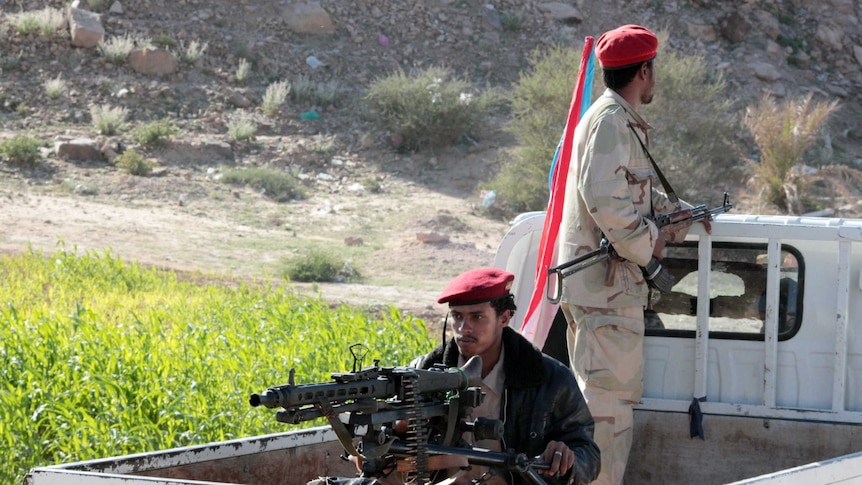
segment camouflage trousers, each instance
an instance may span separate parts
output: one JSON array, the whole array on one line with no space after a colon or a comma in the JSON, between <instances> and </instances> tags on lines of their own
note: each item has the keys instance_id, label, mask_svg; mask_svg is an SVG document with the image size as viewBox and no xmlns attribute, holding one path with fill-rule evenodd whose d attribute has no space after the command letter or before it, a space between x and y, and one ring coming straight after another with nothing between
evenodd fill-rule
<instances>
[{"instance_id":1,"label":"camouflage trousers","mask_svg":"<svg viewBox=\"0 0 862 485\"><path fill-rule=\"evenodd\" d=\"M643 387L643 350L644 316L642 307L628 307L616 309L592 308L561 304L569 324L567 338L571 365L595 422L594 439L601 452L601 473L593 484L606 485L621 485L632 443L633 427L633 407L641 398Z\"/></svg>"}]
</instances>

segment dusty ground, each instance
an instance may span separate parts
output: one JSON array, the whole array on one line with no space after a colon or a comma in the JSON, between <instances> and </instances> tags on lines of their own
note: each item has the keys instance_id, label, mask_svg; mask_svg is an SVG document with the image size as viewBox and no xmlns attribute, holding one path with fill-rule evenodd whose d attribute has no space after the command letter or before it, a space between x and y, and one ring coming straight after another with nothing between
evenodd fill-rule
<instances>
[{"instance_id":1,"label":"dusty ground","mask_svg":"<svg viewBox=\"0 0 862 485\"><path fill-rule=\"evenodd\" d=\"M363 276L358 283L289 284L301 293L318 294L328 301L373 306L390 304L428 319L437 319L445 310L435 303L437 294L451 277L471 267L492 264L494 251L509 224L484 208L474 190L486 154L464 154L456 150L439 157L436 168L392 175L363 167L363 176L380 178L381 194L370 194L361 190L321 190L307 199L286 204L274 203L252 190L233 189L207 176L206 171L172 167L159 178L142 178L51 159L51 182L39 183L40 175L28 170L8 170L0 194L0 252L17 253L29 247L49 253L62 248L78 251L108 251L124 259L178 271L248 279L280 276L284 259L309 246L336 248ZM416 235L434 232L448 236L449 242L422 243ZM73 191L83 185L99 188L97 194L81 195ZM345 246L344 238L361 238L362 246ZM437 191L425 185L430 178L445 188ZM73 186L68 192L58 187Z\"/></svg>"},{"instance_id":2,"label":"dusty ground","mask_svg":"<svg viewBox=\"0 0 862 485\"><path fill-rule=\"evenodd\" d=\"M331 301L365 305L391 304L433 320L444 312L434 301L443 284L465 269L492 264L495 248L508 228L508 214L481 206L480 183L489 180L516 142L501 130L494 130L470 146L414 155L392 152L363 122L354 104L371 81L384 73L442 65L476 85L512 86L535 52L555 45L580 46L584 38L629 21L669 30L671 47L687 54L699 54L729 78L735 96L752 100L777 86L755 79L748 62L761 59L773 60L784 73L778 85L790 95L834 87L850 103L858 89L852 49L815 57L818 61L803 69L790 65L765 37L759 18L772 19L773 3L788 7L790 0L727 3L627 1L576 2L583 20L559 20L533 1L499 0L491 10L485 0L366 0L362 2L320 0L336 26L334 35L293 34L285 24L283 6L293 2L200 0L123 2L124 13L102 16L107 36L136 35L166 37L182 44L196 39L210 47L198 65L182 65L175 75L154 79L106 62L95 49L71 48L67 31L51 37L11 34L0 19L0 139L22 134L39 137L48 145L58 137L95 137L88 110L94 103L128 107L132 125L168 118L182 130L165 150L141 150L160 165L156 176L128 176L104 160L84 163L61 160L49 152L36 167L17 167L0 161L0 252L39 250L109 251L122 258L179 271L252 279L279 276L285 259L313 246L341 253L363 276L359 284L292 285L299 291L318 294ZM226 170L249 167L289 170L304 175L309 199L277 204L254 190L232 187L218 180ZM258 107L268 84L277 79L296 80L303 76L316 83L340 82L342 100L328 107L289 102L276 117L265 118ZM710 25L737 6L744 3L753 26L745 43L698 38L691 26ZM253 143L231 143L225 124L238 109L229 100L238 95L248 99L261 125ZM1 14L69 4L64 0L19 0L0 4ZM58 99L48 99L41 84L60 75L69 83L68 93ZM230 144L229 154L202 151L195 145L207 138ZM255 65L249 81L237 82L234 75L240 59L248 59ZM790 34L813 40L813 22L796 22ZM449 242L421 243L417 233L445 233ZM300 114L316 108L321 117L313 122L301 121ZM327 64L313 71L305 61L312 54ZM821 13L793 7L801 19L813 19ZM856 142L855 125L836 140ZM126 131L110 141L131 144ZM345 238L360 238L363 245L347 246ZM847 40L857 39L858 29L847 29ZM332 147L324 153L316 149L322 142ZM811 53L824 52L823 47L809 47Z\"/></svg>"}]
</instances>

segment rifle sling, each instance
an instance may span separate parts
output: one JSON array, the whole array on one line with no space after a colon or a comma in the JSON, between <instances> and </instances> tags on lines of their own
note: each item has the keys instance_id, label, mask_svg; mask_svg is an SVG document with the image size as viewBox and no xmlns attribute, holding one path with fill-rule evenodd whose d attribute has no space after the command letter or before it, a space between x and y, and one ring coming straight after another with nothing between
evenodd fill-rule
<instances>
[{"instance_id":1,"label":"rifle sling","mask_svg":"<svg viewBox=\"0 0 862 485\"><path fill-rule=\"evenodd\" d=\"M665 190L669 200L675 205L679 206L679 200L675 192L668 181L665 177L644 143L638 135L631 123L629 123L629 127L640 144L644 152L648 158L656 172L657 175Z\"/></svg>"}]
</instances>

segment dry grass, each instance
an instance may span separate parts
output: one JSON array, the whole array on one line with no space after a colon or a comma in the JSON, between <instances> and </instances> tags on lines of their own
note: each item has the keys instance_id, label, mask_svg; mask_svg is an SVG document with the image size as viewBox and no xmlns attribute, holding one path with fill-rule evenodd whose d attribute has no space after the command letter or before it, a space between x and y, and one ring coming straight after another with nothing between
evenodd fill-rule
<instances>
[{"instance_id":1,"label":"dry grass","mask_svg":"<svg viewBox=\"0 0 862 485\"><path fill-rule=\"evenodd\" d=\"M277 114L281 106L285 101L291 88L290 82L285 81L273 82L268 86L265 92L262 103L262 110L268 117Z\"/></svg>"},{"instance_id":2,"label":"dry grass","mask_svg":"<svg viewBox=\"0 0 862 485\"><path fill-rule=\"evenodd\" d=\"M755 189L764 194L765 201L780 208L786 208L788 213L798 213L802 211L800 195L800 180L803 176L802 172L793 168L803 163L803 157L816 141L820 133L826 126L831 114L838 109L838 101L826 102L814 101L812 93L801 99L792 99L778 104L770 94L763 97L758 105L748 108L743 117L743 123L750 131L760 152L760 161L750 163L753 175L749 182Z\"/></svg>"},{"instance_id":3,"label":"dry grass","mask_svg":"<svg viewBox=\"0 0 862 485\"><path fill-rule=\"evenodd\" d=\"M6 20L13 30L22 35L37 34L48 36L54 35L65 23L65 17L62 9L47 7L39 10L29 11L23 11L6 15Z\"/></svg>"}]
</instances>

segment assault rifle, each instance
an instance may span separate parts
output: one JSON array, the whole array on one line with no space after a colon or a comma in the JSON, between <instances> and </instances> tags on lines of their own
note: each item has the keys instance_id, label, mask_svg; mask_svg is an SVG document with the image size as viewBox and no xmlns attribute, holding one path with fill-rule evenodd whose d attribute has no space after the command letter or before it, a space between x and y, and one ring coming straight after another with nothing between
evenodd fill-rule
<instances>
[{"instance_id":1,"label":"assault rifle","mask_svg":"<svg viewBox=\"0 0 862 485\"><path fill-rule=\"evenodd\" d=\"M559 303L562 296L562 286L564 278L600 262L620 257L607 238L603 237L597 249L554 267L548 269L546 297L553 303ZM714 215L727 212L733 207L729 200L729 196L725 191L722 205L708 210L706 204L665 214L660 214L654 217L653 221L659 229L667 233L672 233L695 222L710 218Z\"/></svg>"},{"instance_id":2,"label":"assault rifle","mask_svg":"<svg viewBox=\"0 0 862 485\"><path fill-rule=\"evenodd\" d=\"M347 453L362 458L362 477L381 478L405 462L416 472L416 480L421 484L430 480L429 459L436 455L459 455L472 464L498 467L518 473L535 485L547 485L536 469L549 469L549 464L541 463L520 454L471 449L460 436L470 430L476 439L500 439L503 431L502 421L480 418L469 424L465 418L471 409L480 405L484 396L481 390L482 357L474 356L460 368L435 367L427 370L408 367L383 367L375 360L374 365L357 371L331 374L332 382L298 385L294 381L294 369L290 371L289 382L250 396L249 402L252 407L282 408L276 415L277 421L294 424L325 417L329 422ZM353 445L359 432L359 447Z\"/></svg>"}]
</instances>

